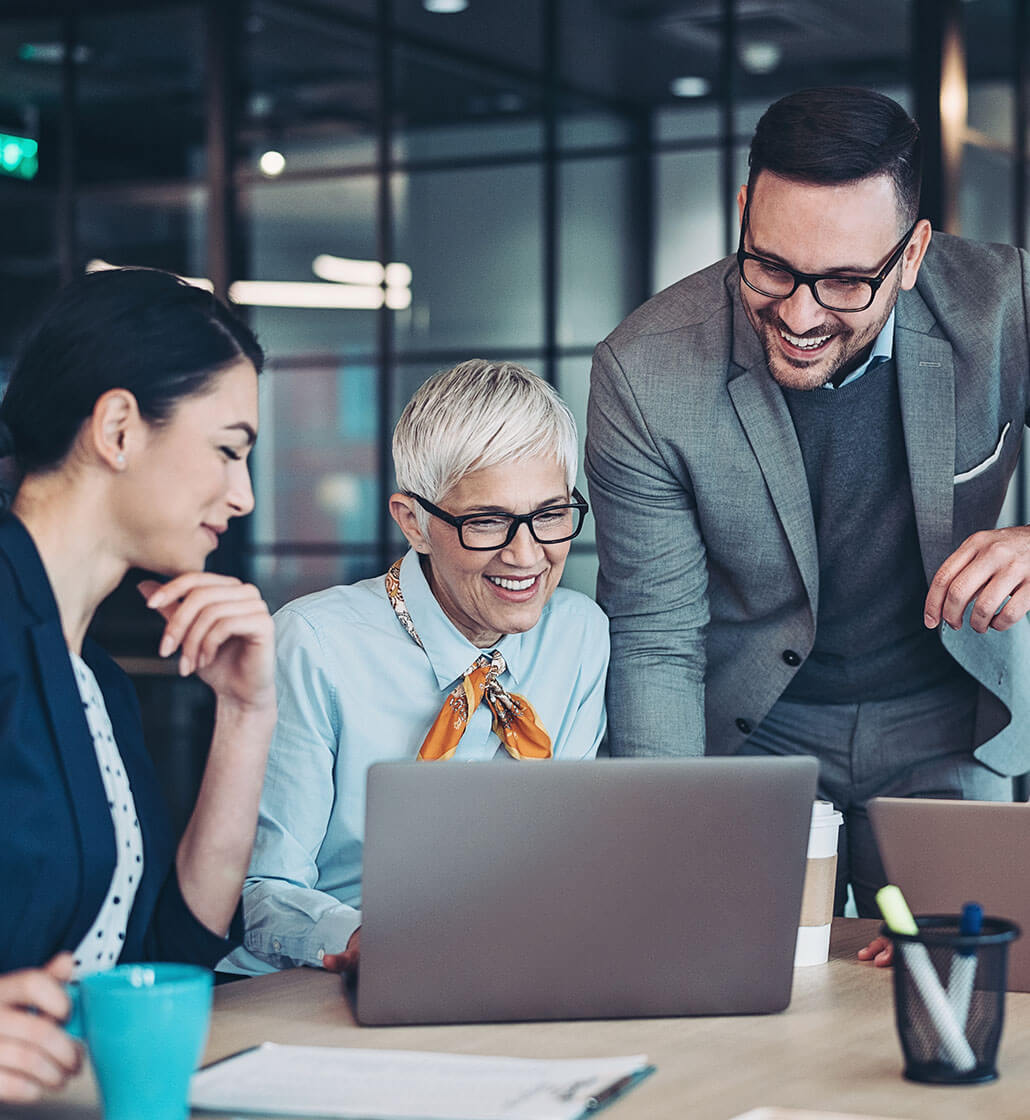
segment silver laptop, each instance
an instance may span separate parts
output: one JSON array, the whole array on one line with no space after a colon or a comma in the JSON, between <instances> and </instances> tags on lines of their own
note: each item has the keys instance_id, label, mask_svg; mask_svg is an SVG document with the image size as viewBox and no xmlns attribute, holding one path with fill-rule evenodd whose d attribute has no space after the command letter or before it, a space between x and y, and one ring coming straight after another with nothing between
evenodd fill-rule
<instances>
[{"instance_id":1,"label":"silver laptop","mask_svg":"<svg viewBox=\"0 0 1030 1120\"><path fill-rule=\"evenodd\" d=\"M1027 860L1030 849L1030 804L930 799L875 798L869 802L869 813L888 880L900 887L913 914L959 913L964 902L974 901L982 904L985 914L1016 921L1024 934L1010 945L1007 987L1013 991L1030 991L1030 894L1026 883Z\"/></svg>"},{"instance_id":2,"label":"silver laptop","mask_svg":"<svg viewBox=\"0 0 1030 1120\"><path fill-rule=\"evenodd\" d=\"M361 962L357 985L357 1016L363 1024L443 1023L779 1012L789 1004L810 818L818 773L814 758L635 759L536 763L380 763L369 770L363 877Z\"/></svg>"}]
</instances>

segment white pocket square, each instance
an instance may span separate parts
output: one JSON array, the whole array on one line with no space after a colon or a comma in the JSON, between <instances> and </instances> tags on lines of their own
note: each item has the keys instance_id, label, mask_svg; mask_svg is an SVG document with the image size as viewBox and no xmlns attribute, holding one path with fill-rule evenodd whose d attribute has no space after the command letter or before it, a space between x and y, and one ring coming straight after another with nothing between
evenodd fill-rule
<instances>
[{"instance_id":1,"label":"white pocket square","mask_svg":"<svg viewBox=\"0 0 1030 1120\"><path fill-rule=\"evenodd\" d=\"M954 476L953 482L956 484L971 480L987 470L999 459L1006 436L1011 426L1011 422L1007 422L1002 430L996 447L992 454L982 462L968 470Z\"/></svg>"}]
</instances>

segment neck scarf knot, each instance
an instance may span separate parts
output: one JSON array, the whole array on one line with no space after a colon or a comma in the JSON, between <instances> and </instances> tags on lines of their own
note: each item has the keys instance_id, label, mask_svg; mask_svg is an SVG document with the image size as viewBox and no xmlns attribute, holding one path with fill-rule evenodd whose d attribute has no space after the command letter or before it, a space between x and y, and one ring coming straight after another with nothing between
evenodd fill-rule
<instances>
[{"instance_id":1,"label":"neck scarf knot","mask_svg":"<svg viewBox=\"0 0 1030 1120\"><path fill-rule=\"evenodd\" d=\"M453 755L474 711L485 700L493 716L492 729L509 755L516 759L546 759L552 756L552 742L526 697L506 691L498 679L507 669L503 655L496 649L487 654L482 654L465 670L462 679L446 698L417 755L420 760L442 760ZM424 649L404 602L400 586L400 559L391 566L385 577L386 591L397 618L411 638Z\"/></svg>"}]
</instances>

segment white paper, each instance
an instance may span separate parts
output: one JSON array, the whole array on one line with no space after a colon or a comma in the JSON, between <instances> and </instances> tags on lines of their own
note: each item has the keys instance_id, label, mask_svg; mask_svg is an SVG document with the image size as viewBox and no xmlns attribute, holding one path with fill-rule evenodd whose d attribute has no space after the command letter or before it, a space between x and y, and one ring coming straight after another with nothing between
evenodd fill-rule
<instances>
[{"instance_id":1,"label":"white paper","mask_svg":"<svg viewBox=\"0 0 1030 1120\"><path fill-rule=\"evenodd\" d=\"M760 1107L734 1117L733 1120L890 1120L890 1118L847 1113L816 1111L801 1109L770 1107Z\"/></svg>"},{"instance_id":2,"label":"white paper","mask_svg":"<svg viewBox=\"0 0 1030 1120\"><path fill-rule=\"evenodd\" d=\"M292 1046L268 1043L197 1072L191 1084L191 1104L194 1108L238 1113L403 1120L570 1120L630 1084L648 1065L645 1055L597 1059L535 1059L471 1056L427 1052Z\"/></svg>"}]
</instances>

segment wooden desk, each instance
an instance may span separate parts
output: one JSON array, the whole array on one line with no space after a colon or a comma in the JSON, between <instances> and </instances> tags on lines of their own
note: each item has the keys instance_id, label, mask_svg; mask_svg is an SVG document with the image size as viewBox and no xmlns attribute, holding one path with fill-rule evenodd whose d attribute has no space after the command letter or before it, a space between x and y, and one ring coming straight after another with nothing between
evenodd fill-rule
<instances>
[{"instance_id":1,"label":"wooden desk","mask_svg":"<svg viewBox=\"0 0 1030 1120\"><path fill-rule=\"evenodd\" d=\"M1000 1080L987 1086L941 1088L911 1084L901 1077L902 1057L894 1025L890 971L861 964L854 954L876 932L876 921L838 918L834 925L830 964L796 970L791 1005L782 1015L435 1027L357 1028L338 977L316 970L301 969L218 987L207 1061L266 1040L299 1044L415 1049L537 1057L582 1057L646 1053L658 1071L604 1113L612 1119L725 1120L763 1105L923 1120L971 1117L1026 1118L1030 1080L1030 994L1009 994L999 1061ZM85 1120L99 1115L89 1073L81 1075L60 1096L16 1113L27 1120Z\"/></svg>"}]
</instances>

